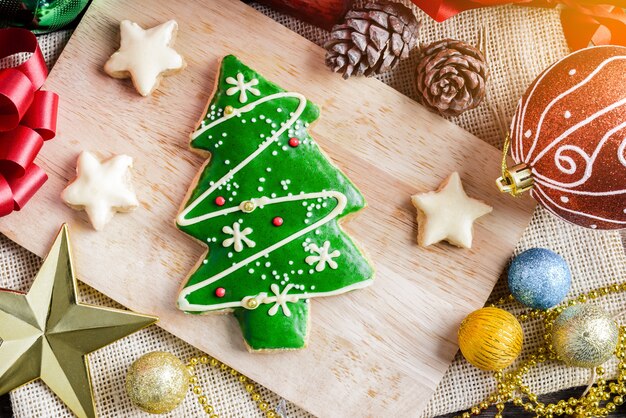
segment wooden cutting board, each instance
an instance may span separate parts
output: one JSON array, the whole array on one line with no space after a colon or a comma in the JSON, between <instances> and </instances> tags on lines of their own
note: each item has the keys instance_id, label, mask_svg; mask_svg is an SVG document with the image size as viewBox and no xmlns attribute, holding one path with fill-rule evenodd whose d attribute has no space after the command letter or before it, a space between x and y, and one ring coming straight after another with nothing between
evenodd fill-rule
<instances>
[{"instance_id":1,"label":"wooden cutting board","mask_svg":"<svg viewBox=\"0 0 626 418\"><path fill-rule=\"evenodd\" d=\"M44 86L61 94L59 136L45 145L39 160L51 179L24 210L0 220L0 232L42 257L63 222L69 222L79 278L129 308L161 317L161 327L221 360L316 415L324 417L415 416L422 410L457 350L456 329L465 315L483 305L531 216L533 205L528 199L512 199L498 193L493 180L499 175L500 152L463 130L433 114L391 88L374 79L343 79L324 68L325 51L237 0L207 1L94 0ZM180 285L205 249L174 227L174 219L187 189L204 161L188 150L188 138L211 92L221 56L232 53L284 88L302 93L322 108L321 118L311 129L313 136L362 191L370 206L345 225L348 232L366 249L377 269L375 286L346 295L312 301L312 328L309 347L303 351L265 355L246 352L235 318L220 316L188 316L177 310L174 304ZM105 157L123 152L135 158L134 182L142 206L132 214L119 214L98 234L90 226L84 213L68 209L58 196L74 174L76 156L85 148ZM141 98L129 82L109 78L101 68L118 44L119 21L127 18L149 27L174 17L180 24L176 46L189 63L182 73L166 78L153 97ZM434 189L452 171L460 171L468 193L489 203L495 210L477 223L473 249L464 251L444 244L425 249L417 247L415 213L409 195Z\"/></svg>"}]
</instances>

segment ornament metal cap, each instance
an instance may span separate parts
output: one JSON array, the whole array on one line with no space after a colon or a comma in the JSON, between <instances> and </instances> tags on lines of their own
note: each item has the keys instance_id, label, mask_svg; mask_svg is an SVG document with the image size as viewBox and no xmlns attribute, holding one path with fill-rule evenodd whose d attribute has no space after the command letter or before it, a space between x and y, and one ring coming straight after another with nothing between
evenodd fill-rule
<instances>
[{"instance_id":1,"label":"ornament metal cap","mask_svg":"<svg viewBox=\"0 0 626 418\"><path fill-rule=\"evenodd\" d=\"M501 192L508 193L514 196L517 196L526 191L530 190L533 186L534 182L530 168L526 164L522 163L503 170L503 175L496 180L496 184Z\"/></svg>"},{"instance_id":2,"label":"ornament metal cap","mask_svg":"<svg viewBox=\"0 0 626 418\"><path fill-rule=\"evenodd\" d=\"M496 183L500 191L504 193L508 193L515 197L532 188L534 183L531 170L527 164L523 163L518 164L510 168L507 165L507 156L510 144L510 136L507 135L504 142L503 148L501 168L502 170L502 176L497 179Z\"/></svg>"}]
</instances>

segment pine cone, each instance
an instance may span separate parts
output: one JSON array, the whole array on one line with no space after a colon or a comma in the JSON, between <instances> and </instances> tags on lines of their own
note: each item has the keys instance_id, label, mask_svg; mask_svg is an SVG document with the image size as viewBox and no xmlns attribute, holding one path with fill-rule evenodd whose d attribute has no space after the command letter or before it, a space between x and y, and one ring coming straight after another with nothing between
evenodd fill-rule
<instances>
[{"instance_id":1,"label":"pine cone","mask_svg":"<svg viewBox=\"0 0 626 418\"><path fill-rule=\"evenodd\" d=\"M410 9L404 5L383 0L370 2L363 7L351 10L345 15L345 23L334 26L331 32L331 39L324 45L327 50L326 59L326 65L335 72L342 72L345 79L353 75L361 75L370 76L388 71L396 66L399 61L409 56L409 51L417 45L417 37L421 24Z\"/></svg>"},{"instance_id":2,"label":"pine cone","mask_svg":"<svg viewBox=\"0 0 626 418\"><path fill-rule=\"evenodd\" d=\"M447 39L432 44L422 49L421 53L422 57L417 67L417 88L421 103L444 116L457 116L466 111L476 107L484 100L488 70L485 57L480 50L462 41Z\"/></svg>"}]
</instances>

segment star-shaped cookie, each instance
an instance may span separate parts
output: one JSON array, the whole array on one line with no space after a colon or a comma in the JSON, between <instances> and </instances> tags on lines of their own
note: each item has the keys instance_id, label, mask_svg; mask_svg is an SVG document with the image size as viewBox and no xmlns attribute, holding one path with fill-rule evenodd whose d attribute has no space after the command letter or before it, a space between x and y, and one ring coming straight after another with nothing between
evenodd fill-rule
<instances>
[{"instance_id":1,"label":"star-shaped cookie","mask_svg":"<svg viewBox=\"0 0 626 418\"><path fill-rule=\"evenodd\" d=\"M476 219L491 212L492 207L476 199L468 197L464 190L460 177L457 172L453 172L440 186L437 191L413 195L412 202L418 211L418 245L423 246L428 246L444 240L458 247L471 248L473 224Z\"/></svg>"},{"instance_id":2,"label":"star-shaped cookie","mask_svg":"<svg viewBox=\"0 0 626 418\"><path fill-rule=\"evenodd\" d=\"M77 176L65 189L62 193L62 200L71 207L77 210L85 210L95 230L102 230L107 222L111 219L116 212L128 212L140 205L132 188L130 168L132 168L132 158L126 155L117 155L101 163L91 152L83 151L79 157L76 170Z\"/></svg>"},{"instance_id":3,"label":"star-shaped cookie","mask_svg":"<svg viewBox=\"0 0 626 418\"><path fill-rule=\"evenodd\" d=\"M161 77L182 70L185 65L183 58L172 48L178 26L176 21L171 20L149 29L144 29L136 23L124 19L120 25L121 37L120 48L109 59L105 64L104 69L106 73L115 78L126 78L131 77L135 87L141 95L148 96L158 87Z\"/></svg>"}]
</instances>

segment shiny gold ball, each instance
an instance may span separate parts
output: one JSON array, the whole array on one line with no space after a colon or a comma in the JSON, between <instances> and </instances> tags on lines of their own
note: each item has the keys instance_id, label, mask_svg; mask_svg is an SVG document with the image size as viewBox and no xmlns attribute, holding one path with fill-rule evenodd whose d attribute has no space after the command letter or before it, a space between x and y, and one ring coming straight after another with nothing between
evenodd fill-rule
<instances>
[{"instance_id":1,"label":"shiny gold ball","mask_svg":"<svg viewBox=\"0 0 626 418\"><path fill-rule=\"evenodd\" d=\"M619 335L618 325L606 311L595 305L585 304L587 305L577 305L566 308L555 320L552 331L552 342L557 355L568 365L587 368L591 368L601 365L611 357L617 346Z\"/></svg>"},{"instance_id":2,"label":"shiny gold ball","mask_svg":"<svg viewBox=\"0 0 626 418\"><path fill-rule=\"evenodd\" d=\"M161 414L169 412L176 408L185 398L189 383L190 375L185 366L177 357L169 353L156 351L143 355L131 365L127 373L126 382L126 390L133 404L146 412L154 414Z\"/></svg>"},{"instance_id":3,"label":"shiny gold ball","mask_svg":"<svg viewBox=\"0 0 626 418\"><path fill-rule=\"evenodd\" d=\"M224 112L224 113L228 115L233 113L234 112L234 108L231 106L229 105L225 107Z\"/></svg>"},{"instance_id":4,"label":"shiny gold ball","mask_svg":"<svg viewBox=\"0 0 626 418\"><path fill-rule=\"evenodd\" d=\"M481 369L490 371L501 370L510 365L521 353L523 338L523 332L520 324L514 316L505 310L493 307L486 307L473 312L466 317L461 324L458 333L459 345L462 353L469 363Z\"/></svg>"}]
</instances>

